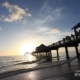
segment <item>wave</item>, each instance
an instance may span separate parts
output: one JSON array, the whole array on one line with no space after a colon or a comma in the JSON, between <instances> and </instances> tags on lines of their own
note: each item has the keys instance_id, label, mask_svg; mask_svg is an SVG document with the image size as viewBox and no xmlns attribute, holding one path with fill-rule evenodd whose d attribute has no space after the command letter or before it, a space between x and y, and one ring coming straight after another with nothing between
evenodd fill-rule
<instances>
[{"instance_id":1,"label":"wave","mask_svg":"<svg viewBox=\"0 0 80 80\"><path fill-rule=\"evenodd\" d=\"M37 60L34 60L36 61L33 61L29 62L31 61L25 62L15 61L13 62L17 62L19 63L15 63L10 65L6 65L0 66L0 68L4 68L16 65L24 65L28 64L39 63L41 61ZM44 62L44 61L43 60L43 62Z\"/></svg>"},{"instance_id":2,"label":"wave","mask_svg":"<svg viewBox=\"0 0 80 80\"><path fill-rule=\"evenodd\" d=\"M59 66L65 64L74 60L75 59L77 58L75 57L73 58L72 58L68 60L61 61L56 64L54 64L54 62L48 65L44 64L46 65L40 66L40 65L36 67L32 68L25 69L21 69L12 71L8 71L3 73L0 73L0 79L3 78L11 76L22 73L33 71L47 68ZM22 64L27 64L25 63L19 63Z\"/></svg>"},{"instance_id":3,"label":"wave","mask_svg":"<svg viewBox=\"0 0 80 80\"><path fill-rule=\"evenodd\" d=\"M15 65L24 64L22 65L29 64L36 63L40 61L41 60L36 60L34 61L33 61L29 62L31 61L26 62L22 62Z\"/></svg>"}]
</instances>

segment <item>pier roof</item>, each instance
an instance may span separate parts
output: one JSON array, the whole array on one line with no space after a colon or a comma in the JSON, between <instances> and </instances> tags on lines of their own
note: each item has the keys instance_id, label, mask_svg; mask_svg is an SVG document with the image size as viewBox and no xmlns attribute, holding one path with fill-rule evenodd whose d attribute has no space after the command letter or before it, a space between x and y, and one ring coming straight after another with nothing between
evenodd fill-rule
<instances>
[{"instance_id":1,"label":"pier roof","mask_svg":"<svg viewBox=\"0 0 80 80\"><path fill-rule=\"evenodd\" d=\"M76 29L80 27L80 23L79 23L72 28L72 29Z\"/></svg>"},{"instance_id":2,"label":"pier roof","mask_svg":"<svg viewBox=\"0 0 80 80\"><path fill-rule=\"evenodd\" d=\"M39 52L43 51L48 50L48 46L46 46L43 44L39 45L41 46L36 47L36 50L41 51Z\"/></svg>"}]
</instances>

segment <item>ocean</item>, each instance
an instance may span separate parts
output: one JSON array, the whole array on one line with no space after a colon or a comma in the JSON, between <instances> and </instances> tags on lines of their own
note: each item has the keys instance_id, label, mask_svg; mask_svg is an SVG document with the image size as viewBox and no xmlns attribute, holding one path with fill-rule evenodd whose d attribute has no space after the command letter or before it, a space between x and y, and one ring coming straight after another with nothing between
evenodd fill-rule
<instances>
[{"instance_id":1,"label":"ocean","mask_svg":"<svg viewBox=\"0 0 80 80\"><path fill-rule=\"evenodd\" d=\"M36 64L41 61L37 61L36 57L31 55L32 54L28 54L26 55L12 56L0 56L0 73L2 73L8 71L19 69L23 69L23 68L27 69L28 68L32 68L38 65ZM65 53L60 53L59 57L60 55L60 62L62 60L66 60L66 56ZM55 52L53 55L52 53L52 58L53 56L52 60L53 62L57 61L56 54ZM73 57L77 55L73 52L69 53L71 54L70 57ZM33 65L32 66L33 63L35 64ZM34 62L34 61L35 61L36 62ZM32 61L32 64L31 63ZM24 66L24 64L25 64L25 65Z\"/></svg>"},{"instance_id":2,"label":"ocean","mask_svg":"<svg viewBox=\"0 0 80 80\"><path fill-rule=\"evenodd\" d=\"M28 55L23 56L25 55L15 56L0 56L0 75L1 79L3 74L4 76L2 77L5 77L8 73L10 76L11 72L14 73L12 72L16 73L14 72L19 73L30 71L33 71L35 67L35 70L44 68L48 66L52 66L51 62L49 63L50 62L46 62L47 64L46 63L45 65L45 60L39 61L37 61L36 57L31 55L32 54L26 54ZM57 66L58 61L59 62L56 57L56 53L55 53L53 54L52 55L52 62L54 65L55 61ZM62 61L66 60L66 56L65 53L60 53L59 57L60 55L60 59L58 60ZM75 52L71 52L70 54L70 58L72 58L76 56L76 53Z\"/></svg>"},{"instance_id":3,"label":"ocean","mask_svg":"<svg viewBox=\"0 0 80 80\"><path fill-rule=\"evenodd\" d=\"M22 55L14 56L0 56L0 73L5 73L5 72L17 70L26 68L24 69L28 68L31 68L33 66L29 63L32 61L36 61L36 57L31 55L32 54L27 54L26 56ZM36 65L37 64L33 65L36 66ZM24 64L25 64L25 65L24 66ZM31 66L30 67L30 65L31 65Z\"/></svg>"}]
</instances>

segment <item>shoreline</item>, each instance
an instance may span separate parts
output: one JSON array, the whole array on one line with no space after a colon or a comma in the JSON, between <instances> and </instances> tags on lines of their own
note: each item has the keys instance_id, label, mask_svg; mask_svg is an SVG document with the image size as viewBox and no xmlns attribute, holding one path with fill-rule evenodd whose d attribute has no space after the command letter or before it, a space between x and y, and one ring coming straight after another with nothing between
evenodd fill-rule
<instances>
[{"instance_id":1,"label":"shoreline","mask_svg":"<svg viewBox=\"0 0 80 80\"><path fill-rule=\"evenodd\" d=\"M33 68L25 69L23 69L14 71L10 71L5 73L0 74L0 79L8 78L14 76L19 75L24 73L33 72L37 71L51 68L55 68L59 66L62 66L70 62L70 64L73 60L74 62L76 58L77 59L75 56L74 58L67 60L54 62L43 63L39 64L40 65ZM75 66L80 66L78 65L72 65ZM41 65L44 64L46 65ZM65 66L68 67L70 66Z\"/></svg>"}]
</instances>

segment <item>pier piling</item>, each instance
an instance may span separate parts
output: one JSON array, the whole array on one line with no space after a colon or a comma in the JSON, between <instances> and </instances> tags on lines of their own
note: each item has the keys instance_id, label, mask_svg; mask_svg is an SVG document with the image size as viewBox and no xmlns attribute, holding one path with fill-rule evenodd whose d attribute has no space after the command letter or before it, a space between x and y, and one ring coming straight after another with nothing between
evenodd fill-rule
<instances>
[{"instance_id":1,"label":"pier piling","mask_svg":"<svg viewBox=\"0 0 80 80\"><path fill-rule=\"evenodd\" d=\"M75 46L77 57L79 60L79 55L78 48L79 47Z\"/></svg>"},{"instance_id":2,"label":"pier piling","mask_svg":"<svg viewBox=\"0 0 80 80\"><path fill-rule=\"evenodd\" d=\"M69 59L68 49L69 48L65 47L66 54L66 58Z\"/></svg>"},{"instance_id":3,"label":"pier piling","mask_svg":"<svg viewBox=\"0 0 80 80\"><path fill-rule=\"evenodd\" d=\"M57 58L59 62L59 56L58 49L56 50L57 52Z\"/></svg>"}]
</instances>

